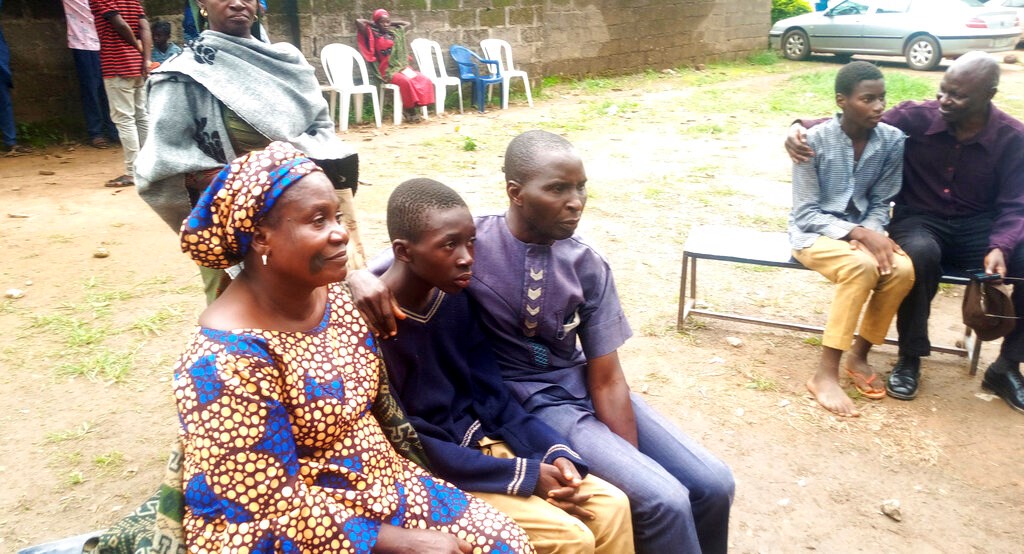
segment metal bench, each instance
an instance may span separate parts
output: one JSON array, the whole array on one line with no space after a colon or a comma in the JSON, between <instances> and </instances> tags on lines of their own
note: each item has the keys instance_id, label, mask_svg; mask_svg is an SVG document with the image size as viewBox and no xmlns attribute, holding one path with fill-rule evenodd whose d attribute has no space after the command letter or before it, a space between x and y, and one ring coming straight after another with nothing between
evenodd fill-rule
<instances>
[{"instance_id":1,"label":"metal bench","mask_svg":"<svg viewBox=\"0 0 1024 554\"><path fill-rule=\"evenodd\" d=\"M701 226L692 229L684 245L677 326L681 330L686 319L692 315L800 331L823 333L824 327L719 312L698 308L697 262L701 259L784 268L808 270L792 257L790 243L785 232L767 232L727 226ZM932 346L932 351L951 354L968 358L970 375L976 375L982 341L977 340L971 329L965 326L962 346ZM970 279L960 271L944 271L941 283L966 285ZM895 338L887 337L885 343L894 345L899 343Z\"/></svg>"}]
</instances>

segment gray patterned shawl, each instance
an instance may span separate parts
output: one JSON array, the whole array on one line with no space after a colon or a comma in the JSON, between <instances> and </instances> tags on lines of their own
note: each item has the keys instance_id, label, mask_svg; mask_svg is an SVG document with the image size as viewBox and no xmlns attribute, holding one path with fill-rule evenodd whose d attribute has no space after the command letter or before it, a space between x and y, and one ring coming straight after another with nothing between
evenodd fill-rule
<instances>
[{"instance_id":1,"label":"gray patterned shawl","mask_svg":"<svg viewBox=\"0 0 1024 554\"><path fill-rule=\"evenodd\" d=\"M335 185L355 187L358 178L356 153L336 136L329 111L312 68L296 48L287 43L267 44L254 39L245 39L205 30L192 45L154 71L148 82L150 133L135 163L137 190L142 197L176 233L191 209L183 178L186 174L221 167L245 152L234 152L223 121L222 105L228 108L269 139L288 142L322 165L330 176L330 165L335 165Z\"/></svg>"}]
</instances>

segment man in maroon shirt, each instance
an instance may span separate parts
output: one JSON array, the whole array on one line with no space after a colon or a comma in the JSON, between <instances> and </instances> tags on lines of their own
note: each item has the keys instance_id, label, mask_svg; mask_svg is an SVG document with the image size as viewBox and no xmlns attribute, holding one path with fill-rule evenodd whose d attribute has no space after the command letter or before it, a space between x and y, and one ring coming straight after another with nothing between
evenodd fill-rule
<instances>
[{"instance_id":1,"label":"man in maroon shirt","mask_svg":"<svg viewBox=\"0 0 1024 554\"><path fill-rule=\"evenodd\" d=\"M134 186L134 160L148 132L148 118L146 105L145 82L148 72L152 45L149 25L139 0L90 0L90 6L94 15L96 29L100 42L100 61L111 117L117 128L124 154L125 174L110 181L105 185L111 187Z\"/></svg>"},{"instance_id":2,"label":"man in maroon shirt","mask_svg":"<svg viewBox=\"0 0 1024 554\"><path fill-rule=\"evenodd\" d=\"M991 104L999 83L1000 66L986 53L971 52L954 62L943 77L936 100L924 102L904 102L886 112L881 120L906 132L904 178L901 193L897 196L889 234L911 258L915 271L915 284L898 311L899 358L887 381L887 394L907 401L916 397L920 376L920 358L931 353L927 327L931 301L936 293L943 264L966 270L983 268L986 273L1024 278L1024 125ZM982 385L1002 397L1013 409L1024 412L1024 380L1018 366L1024 358L1024 324L1019 323L1003 341L998 359L986 369ZM801 162L814 155L806 145L800 127L795 124L785 145L794 161ZM1014 287L1012 298L1016 313L1024 316L1024 285Z\"/></svg>"}]
</instances>

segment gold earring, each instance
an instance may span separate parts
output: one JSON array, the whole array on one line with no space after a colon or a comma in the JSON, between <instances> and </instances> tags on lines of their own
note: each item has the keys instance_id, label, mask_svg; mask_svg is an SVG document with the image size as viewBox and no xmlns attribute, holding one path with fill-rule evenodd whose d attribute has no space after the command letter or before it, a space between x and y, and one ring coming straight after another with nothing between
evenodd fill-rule
<instances>
[{"instance_id":1,"label":"gold earring","mask_svg":"<svg viewBox=\"0 0 1024 554\"><path fill-rule=\"evenodd\" d=\"M208 17L208 13L205 7L201 7L199 11L200 15L205 18Z\"/></svg>"}]
</instances>

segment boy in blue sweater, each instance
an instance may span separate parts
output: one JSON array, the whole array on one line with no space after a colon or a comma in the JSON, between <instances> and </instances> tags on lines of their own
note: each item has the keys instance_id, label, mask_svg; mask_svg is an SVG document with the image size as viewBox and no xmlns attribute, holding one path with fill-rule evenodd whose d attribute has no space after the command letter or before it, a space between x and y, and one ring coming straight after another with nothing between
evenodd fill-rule
<instances>
[{"instance_id":1,"label":"boy in blue sweater","mask_svg":"<svg viewBox=\"0 0 1024 554\"><path fill-rule=\"evenodd\" d=\"M431 179L414 179L397 186L388 202L387 225L395 260L380 278L394 295L406 318L398 320L398 334L380 344L395 394L419 435L435 474L489 502L512 517L526 531L538 553L570 552L629 553L634 551L628 499L615 487L587 473L586 465L561 436L541 420L525 411L509 392L468 298L458 292L470 285L476 228L467 206L455 191Z\"/></svg>"}]
</instances>

